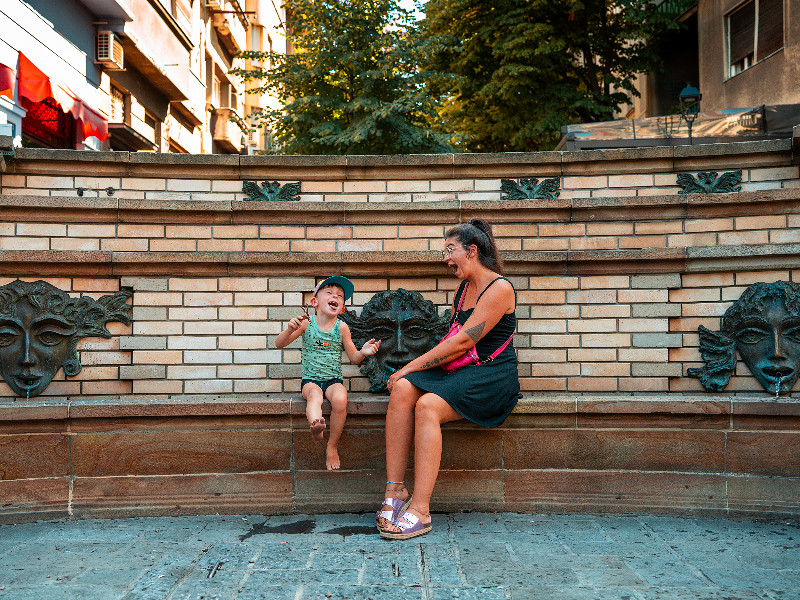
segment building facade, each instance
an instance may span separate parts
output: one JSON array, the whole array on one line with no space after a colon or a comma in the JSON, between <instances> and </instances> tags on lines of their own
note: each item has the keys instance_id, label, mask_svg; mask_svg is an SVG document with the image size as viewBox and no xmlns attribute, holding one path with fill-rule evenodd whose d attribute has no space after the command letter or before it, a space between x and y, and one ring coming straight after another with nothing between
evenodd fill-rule
<instances>
[{"instance_id":1,"label":"building facade","mask_svg":"<svg viewBox=\"0 0 800 600\"><path fill-rule=\"evenodd\" d=\"M268 100L246 92L243 82L228 73L231 68L245 66L236 53L246 50L285 52L286 44L281 27L286 15L271 0L7 0L0 5L0 120L17 144L36 147L105 150L205 153L250 153L264 148L266 139L248 117Z\"/></svg>"}]
</instances>

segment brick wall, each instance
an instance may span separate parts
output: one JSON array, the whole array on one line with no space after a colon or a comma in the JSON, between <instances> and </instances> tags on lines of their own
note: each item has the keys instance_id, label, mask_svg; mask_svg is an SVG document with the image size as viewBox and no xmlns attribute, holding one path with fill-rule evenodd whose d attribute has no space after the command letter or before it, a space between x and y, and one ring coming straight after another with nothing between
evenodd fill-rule
<instances>
[{"instance_id":1,"label":"brick wall","mask_svg":"<svg viewBox=\"0 0 800 600\"><path fill-rule=\"evenodd\" d=\"M800 173L789 140L725 145L568 153L394 157L277 157L195 156L19 150L0 173L0 282L43 279L72 294L104 295L122 288L133 290L133 325L109 324L112 339L84 338L79 347L83 372L67 380L60 372L41 398L25 403L0 381L0 443L7 450L0 492L22 514L58 508L78 515L217 510L304 510L325 501L330 509L370 508L381 476L384 396L371 394L357 366L344 365L351 398L344 452L352 457L336 480L326 478L308 436L299 395L299 341L279 351L273 339L300 310L317 280L335 272L351 277L357 290L350 307L357 312L379 290L414 289L444 311L458 285L438 254L447 228L479 215L491 222L517 292L519 374L525 398L501 430L479 430L464 423L450 427L438 492L442 508L558 509L798 512L800 476L796 462L798 404L792 396L775 403L740 363L724 393L708 394L685 371L699 364L697 326L718 330L722 313L753 281L800 280ZM679 196L677 173L743 168L742 193ZM500 201L500 178L561 176L562 192L556 200ZM300 202L244 202L241 181L303 181Z\"/></svg>"}]
</instances>

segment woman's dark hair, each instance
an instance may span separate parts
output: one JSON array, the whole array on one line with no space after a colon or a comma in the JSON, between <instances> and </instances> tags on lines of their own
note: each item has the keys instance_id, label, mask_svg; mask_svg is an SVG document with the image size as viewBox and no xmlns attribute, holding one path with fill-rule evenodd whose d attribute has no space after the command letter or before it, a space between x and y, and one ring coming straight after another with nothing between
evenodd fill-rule
<instances>
[{"instance_id":1,"label":"woman's dark hair","mask_svg":"<svg viewBox=\"0 0 800 600\"><path fill-rule=\"evenodd\" d=\"M482 219L472 219L467 223L455 226L446 232L445 238L455 238L467 250L472 244L477 247L479 260L482 265L498 273L502 273L503 264L495 243L490 224Z\"/></svg>"}]
</instances>

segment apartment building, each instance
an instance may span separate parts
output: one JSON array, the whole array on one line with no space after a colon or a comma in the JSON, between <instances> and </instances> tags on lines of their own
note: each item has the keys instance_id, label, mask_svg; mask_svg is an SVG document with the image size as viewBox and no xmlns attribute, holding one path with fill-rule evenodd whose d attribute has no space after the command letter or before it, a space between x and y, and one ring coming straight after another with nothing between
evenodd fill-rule
<instances>
[{"instance_id":1,"label":"apartment building","mask_svg":"<svg viewBox=\"0 0 800 600\"><path fill-rule=\"evenodd\" d=\"M253 128L249 115L269 100L246 92L243 82L227 73L244 62L235 55L240 50L286 51L286 43L280 27L285 18L279 2L268 0L3 0L0 4L0 126L12 131L17 145L52 148L201 153L250 153L264 148L269 138Z\"/></svg>"}]
</instances>

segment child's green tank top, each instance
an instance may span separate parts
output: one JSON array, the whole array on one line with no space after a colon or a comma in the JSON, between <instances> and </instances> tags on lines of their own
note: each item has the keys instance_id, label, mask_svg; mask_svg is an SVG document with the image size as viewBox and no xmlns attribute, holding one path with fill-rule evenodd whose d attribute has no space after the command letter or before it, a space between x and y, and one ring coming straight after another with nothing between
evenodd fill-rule
<instances>
[{"instance_id":1,"label":"child's green tank top","mask_svg":"<svg viewBox=\"0 0 800 600\"><path fill-rule=\"evenodd\" d=\"M330 332L324 332L319 329L315 316L309 316L309 324L304 333L301 352L302 368L302 378L320 381L326 381L331 379L342 378L342 355L343 347L340 329L341 323L338 319Z\"/></svg>"}]
</instances>

